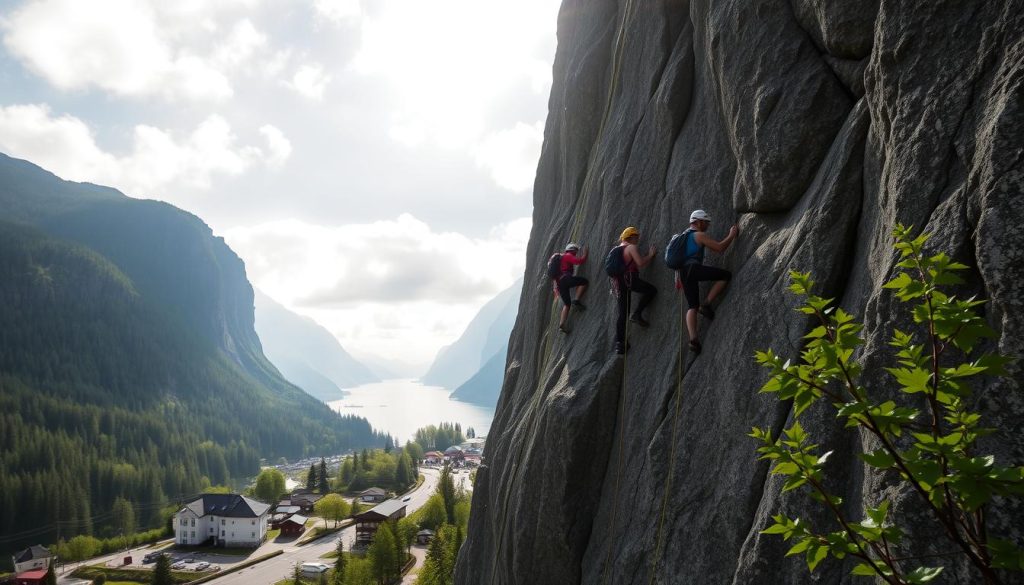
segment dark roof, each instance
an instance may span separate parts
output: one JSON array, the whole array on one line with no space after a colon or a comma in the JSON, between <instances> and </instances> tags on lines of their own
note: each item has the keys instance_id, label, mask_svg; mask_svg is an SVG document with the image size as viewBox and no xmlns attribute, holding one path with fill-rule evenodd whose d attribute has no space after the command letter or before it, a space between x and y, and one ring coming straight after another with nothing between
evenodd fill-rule
<instances>
[{"instance_id":1,"label":"dark roof","mask_svg":"<svg viewBox=\"0 0 1024 585\"><path fill-rule=\"evenodd\" d=\"M394 514L400 510L406 508L406 504L397 499L392 499L381 503L368 511L358 514L355 518L369 518L378 517L389 518Z\"/></svg>"},{"instance_id":2,"label":"dark roof","mask_svg":"<svg viewBox=\"0 0 1024 585\"><path fill-rule=\"evenodd\" d=\"M435 534L436 533L432 530L428 529L421 529L417 534L417 536L434 536Z\"/></svg>"},{"instance_id":3,"label":"dark roof","mask_svg":"<svg viewBox=\"0 0 1024 585\"><path fill-rule=\"evenodd\" d=\"M304 526L307 520L307 517L298 514L294 514L284 521L284 523L294 523L299 525Z\"/></svg>"},{"instance_id":4,"label":"dark roof","mask_svg":"<svg viewBox=\"0 0 1024 585\"><path fill-rule=\"evenodd\" d=\"M54 556L46 548L40 545L34 545L17 554L15 560L16 563L21 563L36 559L42 559Z\"/></svg>"},{"instance_id":5,"label":"dark roof","mask_svg":"<svg viewBox=\"0 0 1024 585\"><path fill-rule=\"evenodd\" d=\"M371 487L359 493L360 496L371 495L376 495L385 496L387 492L383 489L378 487Z\"/></svg>"},{"instance_id":6,"label":"dark roof","mask_svg":"<svg viewBox=\"0 0 1024 585\"><path fill-rule=\"evenodd\" d=\"M255 518L263 515L269 509L269 505L237 494L205 494L200 498L190 503L185 507L200 517L208 515L237 518Z\"/></svg>"}]
</instances>

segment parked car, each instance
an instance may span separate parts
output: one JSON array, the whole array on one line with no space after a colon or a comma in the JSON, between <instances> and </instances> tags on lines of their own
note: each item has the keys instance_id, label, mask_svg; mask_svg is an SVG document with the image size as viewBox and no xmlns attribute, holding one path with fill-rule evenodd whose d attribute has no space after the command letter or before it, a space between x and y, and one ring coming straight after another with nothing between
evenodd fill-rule
<instances>
[{"instance_id":1,"label":"parked car","mask_svg":"<svg viewBox=\"0 0 1024 585\"><path fill-rule=\"evenodd\" d=\"M161 553L155 552L150 552L143 556L142 561L144 563L152 563L157 560Z\"/></svg>"},{"instance_id":2,"label":"parked car","mask_svg":"<svg viewBox=\"0 0 1024 585\"><path fill-rule=\"evenodd\" d=\"M402 498L402 500L403 502L407 502L411 500L411 495L409 495Z\"/></svg>"},{"instance_id":3,"label":"parked car","mask_svg":"<svg viewBox=\"0 0 1024 585\"><path fill-rule=\"evenodd\" d=\"M184 562L179 561L171 565L171 569L177 570L181 570L185 568L185 566L186 566Z\"/></svg>"},{"instance_id":4,"label":"parked car","mask_svg":"<svg viewBox=\"0 0 1024 585\"><path fill-rule=\"evenodd\" d=\"M312 575L318 575L327 571L330 567L323 563L303 563L300 569L303 574Z\"/></svg>"},{"instance_id":5,"label":"parked car","mask_svg":"<svg viewBox=\"0 0 1024 585\"><path fill-rule=\"evenodd\" d=\"M194 568L197 571L202 571L207 569L210 565L210 563L208 562L203 561L196 564Z\"/></svg>"},{"instance_id":6,"label":"parked car","mask_svg":"<svg viewBox=\"0 0 1024 585\"><path fill-rule=\"evenodd\" d=\"M187 563L194 563L196 562L195 558L191 557L184 558L182 562Z\"/></svg>"}]
</instances>

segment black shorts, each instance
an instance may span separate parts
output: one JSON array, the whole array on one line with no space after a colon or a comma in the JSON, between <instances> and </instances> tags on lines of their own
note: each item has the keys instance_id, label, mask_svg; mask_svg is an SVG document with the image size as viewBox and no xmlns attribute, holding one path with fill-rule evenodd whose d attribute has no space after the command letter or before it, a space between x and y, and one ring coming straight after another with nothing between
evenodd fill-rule
<instances>
[{"instance_id":1,"label":"black shorts","mask_svg":"<svg viewBox=\"0 0 1024 585\"><path fill-rule=\"evenodd\" d=\"M678 271L681 277L687 302L690 309L694 309L699 308L700 303L699 282L708 281L729 281L731 278L731 272L723 269L707 266L695 262L687 265L682 269Z\"/></svg>"},{"instance_id":2,"label":"black shorts","mask_svg":"<svg viewBox=\"0 0 1024 585\"><path fill-rule=\"evenodd\" d=\"M565 275L558 280L558 291L563 303L567 306L571 305L571 289L580 286L588 285L589 281L586 278L572 275Z\"/></svg>"}]
</instances>

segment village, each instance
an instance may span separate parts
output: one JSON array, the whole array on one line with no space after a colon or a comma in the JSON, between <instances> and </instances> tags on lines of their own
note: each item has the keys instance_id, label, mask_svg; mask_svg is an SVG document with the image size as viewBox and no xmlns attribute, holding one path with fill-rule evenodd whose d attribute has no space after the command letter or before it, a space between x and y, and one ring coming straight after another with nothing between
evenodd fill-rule
<instances>
[{"instance_id":1,"label":"village","mask_svg":"<svg viewBox=\"0 0 1024 585\"><path fill-rule=\"evenodd\" d=\"M147 583L160 556L166 555L174 573L191 573L195 578L175 582L206 583L213 581L222 585L273 585L297 571L314 582L332 567L327 561L340 542L350 554L365 555L383 523L394 525L426 505L437 489L443 469L447 469L456 488L468 494L472 489L471 472L481 464L485 438L472 438L442 451L427 451L417 463L419 478L410 490L397 494L376 485L344 496L352 501L346 518L328 517L321 504L329 495L307 487L295 487L272 504L240 493L208 493L186 503L173 517L173 536L148 545L67 564L47 547L35 544L11 556L14 572L0 580L5 585L45 585L48 571L53 567L60 585L85 585L96 582L99 575L127 582ZM409 545L410 556L402 583L415 583L415 570L421 565L436 530L418 525ZM297 484L293 478L320 461L319 457L271 466L287 475L290 484ZM337 469L348 455L322 458Z\"/></svg>"}]
</instances>

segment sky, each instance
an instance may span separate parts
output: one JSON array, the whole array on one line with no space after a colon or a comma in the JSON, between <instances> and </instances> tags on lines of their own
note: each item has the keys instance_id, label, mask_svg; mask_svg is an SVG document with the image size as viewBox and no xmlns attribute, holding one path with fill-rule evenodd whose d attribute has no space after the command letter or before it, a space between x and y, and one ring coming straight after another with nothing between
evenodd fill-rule
<instances>
[{"instance_id":1,"label":"sky","mask_svg":"<svg viewBox=\"0 0 1024 585\"><path fill-rule=\"evenodd\" d=\"M163 200L198 215L241 256L252 284L285 306L324 325L358 359L404 364L401 374L421 373L442 346L455 340L480 307L522 275L532 209L532 188L547 111L559 0L88 0L0 1L0 152L32 161L63 178L112 186L132 197Z\"/></svg>"}]
</instances>

